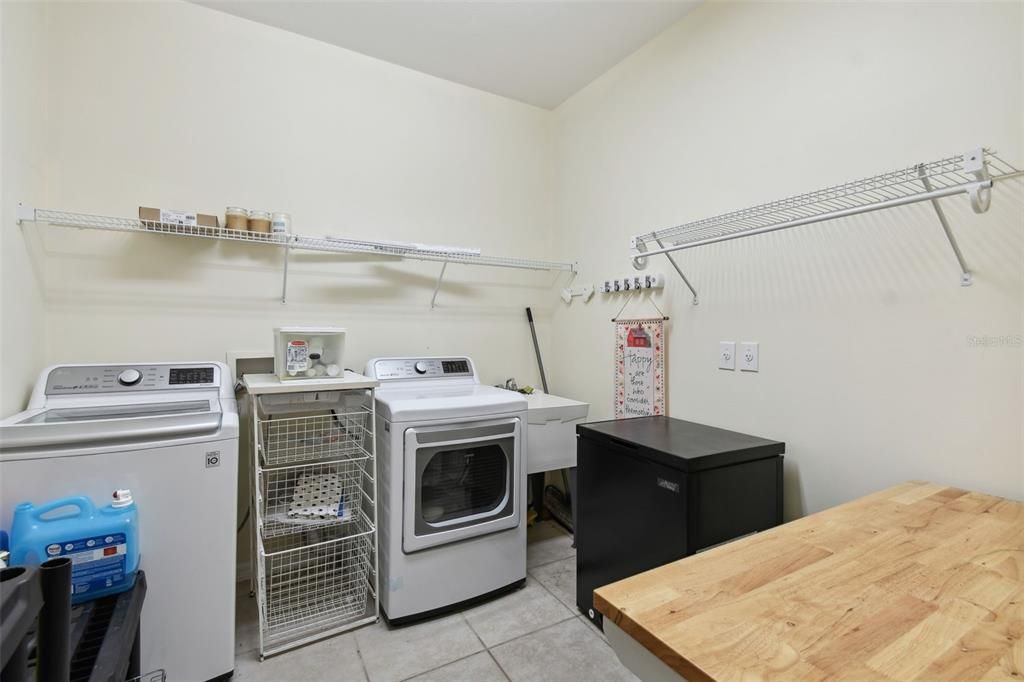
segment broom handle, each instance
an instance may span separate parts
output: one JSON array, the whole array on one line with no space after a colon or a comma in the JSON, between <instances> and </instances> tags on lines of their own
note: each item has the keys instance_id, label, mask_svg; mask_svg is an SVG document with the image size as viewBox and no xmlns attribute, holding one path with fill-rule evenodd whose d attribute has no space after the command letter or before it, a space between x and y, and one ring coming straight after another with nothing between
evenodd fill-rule
<instances>
[{"instance_id":1,"label":"broom handle","mask_svg":"<svg viewBox=\"0 0 1024 682\"><path fill-rule=\"evenodd\" d=\"M545 372L535 328L532 312L530 307L526 307L526 312L529 324L538 365L539 369L542 386L545 393L548 393L548 386Z\"/></svg>"}]
</instances>

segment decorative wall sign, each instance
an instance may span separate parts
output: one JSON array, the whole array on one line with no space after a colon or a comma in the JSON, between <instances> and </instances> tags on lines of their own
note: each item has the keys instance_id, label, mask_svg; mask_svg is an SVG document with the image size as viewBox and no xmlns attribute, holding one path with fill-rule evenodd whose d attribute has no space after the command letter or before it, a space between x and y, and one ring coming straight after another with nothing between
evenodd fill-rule
<instances>
[{"instance_id":1,"label":"decorative wall sign","mask_svg":"<svg viewBox=\"0 0 1024 682\"><path fill-rule=\"evenodd\" d=\"M665 340L664 317L650 319L615 320L615 418L623 418L666 414L665 393Z\"/></svg>"}]
</instances>

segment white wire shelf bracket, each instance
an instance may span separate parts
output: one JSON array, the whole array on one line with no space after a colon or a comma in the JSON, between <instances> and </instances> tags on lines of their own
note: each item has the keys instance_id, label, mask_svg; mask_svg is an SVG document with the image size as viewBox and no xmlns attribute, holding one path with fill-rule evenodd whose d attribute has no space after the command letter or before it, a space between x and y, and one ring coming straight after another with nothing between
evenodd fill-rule
<instances>
[{"instance_id":1,"label":"white wire shelf bracket","mask_svg":"<svg viewBox=\"0 0 1024 682\"><path fill-rule=\"evenodd\" d=\"M651 256L663 254L669 259L697 301L697 293L670 254L678 251L740 238L926 201L931 202L961 270L961 286L971 285L971 274L938 199L966 193L976 214L989 210L993 183L1024 175L1023 171L999 157L990 149L978 148L961 154L851 182L672 227L635 236L630 243L634 268L643 269Z\"/></svg>"},{"instance_id":2,"label":"white wire shelf bracket","mask_svg":"<svg viewBox=\"0 0 1024 682\"><path fill-rule=\"evenodd\" d=\"M317 237L294 234L280 235L230 230L220 228L180 226L132 218L109 216L29 207L18 205L17 223L30 222L75 228L145 234L158 234L223 241L242 242L278 248L283 251L282 274L282 303L287 301L288 264L290 252L296 251L383 256L403 259L443 263L431 302L433 308L441 280L448 263L539 271L576 272L576 263L483 255L472 250L453 247L426 247L418 245L337 237Z\"/></svg>"}]
</instances>

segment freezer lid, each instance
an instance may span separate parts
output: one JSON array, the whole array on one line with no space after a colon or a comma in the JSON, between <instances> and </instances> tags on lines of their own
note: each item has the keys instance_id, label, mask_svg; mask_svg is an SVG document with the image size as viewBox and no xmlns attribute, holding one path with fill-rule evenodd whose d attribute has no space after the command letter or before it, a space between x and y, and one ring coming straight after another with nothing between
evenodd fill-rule
<instances>
[{"instance_id":1,"label":"freezer lid","mask_svg":"<svg viewBox=\"0 0 1024 682\"><path fill-rule=\"evenodd\" d=\"M4 421L0 428L0 450L50 447L54 448L93 445L101 441L156 440L215 432L221 427L222 419L219 401L201 400L179 401L109 405L62 407L27 411Z\"/></svg>"},{"instance_id":2,"label":"freezer lid","mask_svg":"<svg viewBox=\"0 0 1024 682\"><path fill-rule=\"evenodd\" d=\"M688 421L662 416L652 416L603 421L577 425L576 430L579 437L608 442L613 446L662 463L669 467L692 472L780 455L785 452L785 443Z\"/></svg>"},{"instance_id":3,"label":"freezer lid","mask_svg":"<svg viewBox=\"0 0 1024 682\"><path fill-rule=\"evenodd\" d=\"M528 407L528 424L545 424L551 422L570 422L586 418L589 408L589 404L584 402L540 392L536 392L525 396Z\"/></svg>"}]
</instances>

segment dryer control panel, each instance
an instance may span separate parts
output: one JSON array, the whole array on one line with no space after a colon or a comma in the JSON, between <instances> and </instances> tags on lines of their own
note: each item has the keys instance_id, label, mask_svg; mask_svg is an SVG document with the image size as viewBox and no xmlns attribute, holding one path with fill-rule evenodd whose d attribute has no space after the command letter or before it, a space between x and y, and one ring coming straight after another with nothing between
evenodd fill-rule
<instances>
[{"instance_id":1,"label":"dryer control panel","mask_svg":"<svg viewBox=\"0 0 1024 682\"><path fill-rule=\"evenodd\" d=\"M461 378L475 378L475 371L471 359L464 357L429 357L425 358L381 358L373 360L367 365L367 375L378 380L414 379Z\"/></svg>"},{"instance_id":2,"label":"dryer control panel","mask_svg":"<svg viewBox=\"0 0 1024 682\"><path fill-rule=\"evenodd\" d=\"M211 364L177 365L166 364L154 365L134 365L88 366L65 366L54 368L47 377L45 395L58 395L136 391L208 388L219 387L221 380L219 368Z\"/></svg>"}]
</instances>

